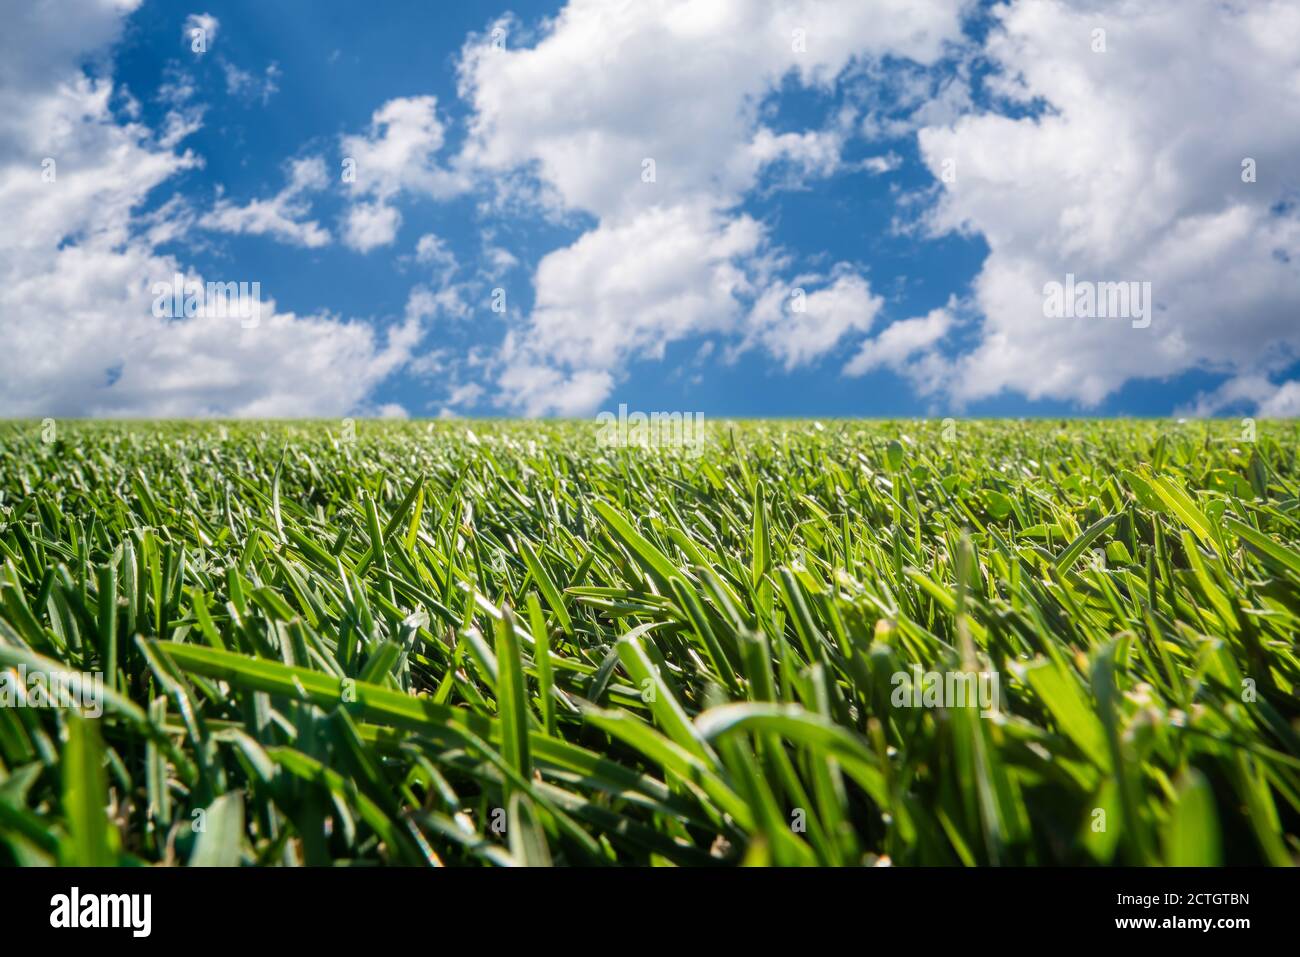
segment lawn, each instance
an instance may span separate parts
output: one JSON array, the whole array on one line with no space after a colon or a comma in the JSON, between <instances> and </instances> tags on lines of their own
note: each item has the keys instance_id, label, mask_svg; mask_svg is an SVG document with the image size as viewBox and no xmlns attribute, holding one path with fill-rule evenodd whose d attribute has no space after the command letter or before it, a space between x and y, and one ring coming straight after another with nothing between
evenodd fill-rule
<instances>
[{"instance_id":1,"label":"lawn","mask_svg":"<svg viewBox=\"0 0 1300 957\"><path fill-rule=\"evenodd\" d=\"M0 863L705 865L1290 864L1300 858L1300 471L1297 423L1126 421L709 422L706 442L678 448L607 447L595 423L467 422L0 422Z\"/></svg>"}]
</instances>

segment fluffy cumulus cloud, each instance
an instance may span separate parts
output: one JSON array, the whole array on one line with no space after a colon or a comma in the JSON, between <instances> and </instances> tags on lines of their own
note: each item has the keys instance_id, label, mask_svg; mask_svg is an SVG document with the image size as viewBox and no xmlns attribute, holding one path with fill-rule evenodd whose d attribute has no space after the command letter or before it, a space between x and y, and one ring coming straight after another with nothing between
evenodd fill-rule
<instances>
[{"instance_id":1,"label":"fluffy cumulus cloud","mask_svg":"<svg viewBox=\"0 0 1300 957\"><path fill-rule=\"evenodd\" d=\"M736 293L746 285L746 275L733 263L755 252L762 234L756 222L744 216L726 221L697 206L653 207L636 216L608 224L582 235L574 244L551 253L540 262L535 278L535 306L526 334L556 360L572 368L588 363L597 368L611 368L627 353L662 359L664 345L691 332L727 328L738 313Z\"/></svg>"},{"instance_id":2,"label":"fluffy cumulus cloud","mask_svg":"<svg viewBox=\"0 0 1300 957\"><path fill-rule=\"evenodd\" d=\"M173 232L155 216L140 215L146 196L197 161L140 123L113 114L114 86L102 63L136 0L80 0L60 5L22 4L7 9L0 37L0 223L0 342L0 406L8 415L271 415L340 414L359 405L376 384L406 359L420 330L409 320L382 337L369 325L280 312L267 291L256 328L242 329L238 318L155 316L155 285L179 274L192 283L205 279L155 247ZM221 281L257 278L220 276Z\"/></svg>"},{"instance_id":3,"label":"fluffy cumulus cloud","mask_svg":"<svg viewBox=\"0 0 1300 957\"><path fill-rule=\"evenodd\" d=\"M787 366L802 364L834 348L844 333L868 326L879 305L864 279L844 277L814 295L818 311L795 318L791 329L773 329L773 303L791 290L773 277L764 227L735 208L774 165L788 178L827 175L840 166L842 129L777 132L765 125L760 105L785 81L826 89L855 58L892 56L929 64L960 34L960 0L721 0L706 4L659 0L630 4L571 0L530 45L494 44L486 38L467 47L461 65L461 93L474 110L462 161L469 167L504 177L523 168L535 176L534 203L553 213L582 212L596 223L570 246L544 256L534 276L536 306L502 349L501 401L531 414L587 412L606 398L630 360L661 355L668 342L716 331L736 331L773 352Z\"/></svg>"},{"instance_id":4,"label":"fluffy cumulus cloud","mask_svg":"<svg viewBox=\"0 0 1300 957\"><path fill-rule=\"evenodd\" d=\"M804 286L818 281L818 277L797 277L793 288L775 284L758 298L750 314L750 334L789 370L808 363L830 351L850 332L865 332L870 328L884 303L882 298L872 293L866 280L851 272L843 272L832 281L812 291Z\"/></svg>"},{"instance_id":5,"label":"fluffy cumulus cloud","mask_svg":"<svg viewBox=\"0 0 1300 957\"><path fill-rule=\"evenodd\" d=\"M367 133L343 136L341 146L346 165L347 184L353 201L345 217L344 240L350 247L362 252L391 244L395 239L402 219L394 201L402 193L445 199L464 190L468 184L464 176L439 164L437 155L444 145L445 128L438 116L436 98L431 95L392 99L374 112Z\"/></svg>"},{"instance_id":6,"label":"fluffy cumulus cloud","mask_svg":"<svg viewBox=\"0 0 1300 957\"><path fill-rule=\"evenodd\" d=\"M844 367L844 375L860 376L880 368L888 368L898 372L906 372L917 355L932 352L937 344L947 335L955 322L948 308L934 309L925 316L894 322L877 336L863 343L858 352Z\"/></svg>"},{"instance_id":7,"label":"fluffy cumulus cloud","mask_svg":"<svg viewBox=\"0 0 1300 957\"><path fill-rule=\"evenodd\" d=\"M972 290L980 315L976 346L954 363L946 388L956 400L976 400L1007 391L1095 404L1131 380L1207 368L1240 379L1201 399L1200 410L1212 412L1242 400L1279 413L1295 409L1296 384L1272 382L1300 347L1300 235L1295 172L1300 154L1300 7L1291 0L1241 2L1021 0L999 7L983 52L995 68L994 91L1013 109L971 111L952 121L919 130L919 148L944 190L928 225L936 230L981 234L990 250ZM1044 287L1070 274L1079 282L1149 282L1154 305L1147 324L1120 319L1044 317ZM885 360L870 349L863 363Z\"/></svg>"}]
</instances>

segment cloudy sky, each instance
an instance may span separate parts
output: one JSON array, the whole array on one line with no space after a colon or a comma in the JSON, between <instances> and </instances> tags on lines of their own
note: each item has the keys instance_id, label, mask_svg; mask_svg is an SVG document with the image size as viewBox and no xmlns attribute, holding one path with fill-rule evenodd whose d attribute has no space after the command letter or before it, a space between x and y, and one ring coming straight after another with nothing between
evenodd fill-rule
<instances>
[{"instance_id":1,"label":"cloudy sky","mask_svg":"<svg viewBox=\"0 0 1300 957\"><path fill-rule=\"evenodd\" d=\"M156 0L0 0L0 416L588 415L618 407L725 415L1300 415L1300 3L1287 0L594 0L463 3L294 1L186 4ZM1070 274L1082 282L1150 283L1149 320L1045 316L1045 286ZM179 275L187 282L259 282L260 320L157 315L155 288Z\"/></svg>"}]
</instances>

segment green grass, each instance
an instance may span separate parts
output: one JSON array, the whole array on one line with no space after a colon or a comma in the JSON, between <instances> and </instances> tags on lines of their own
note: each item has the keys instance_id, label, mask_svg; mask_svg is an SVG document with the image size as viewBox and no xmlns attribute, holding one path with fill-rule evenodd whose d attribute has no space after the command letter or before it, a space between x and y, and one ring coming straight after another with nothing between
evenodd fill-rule
<instances>
[{"instance_id":1,"label":"green grass","mask_svg":"<svg viewBox=\"0 0 1300 957\"><path fill-rule=\"evenodd\" d=\"M1300 659L1300 427L1267 421L1249 443L1236 422L959 422L946 438L940 422L714 423L704 454L598 447L593 424L361 423L351 442L337 423L59 423L54 441L33 422L0 424L0 668L106 674L102 718L57 708L0 708L0 859L19 863L362 864L1292 864L1300 855ZM894 689L912 670L996 674L1001 707L900 707Z\"/></svg>"}]
</instances>

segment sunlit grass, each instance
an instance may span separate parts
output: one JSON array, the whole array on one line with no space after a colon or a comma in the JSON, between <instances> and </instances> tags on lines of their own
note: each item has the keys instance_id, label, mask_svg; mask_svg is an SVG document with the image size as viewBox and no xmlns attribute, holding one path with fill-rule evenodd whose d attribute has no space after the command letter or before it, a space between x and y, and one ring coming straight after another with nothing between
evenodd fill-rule
<instances>
[{"instance_id":1,"label":"sunlit grass","mask_svg":"<svg viewBox=\"0 0 1300 957\"><path fill-rule=\"evenodd\" d=\"M0 708L0 858L20 863L801 864L1291 863L1300 853L1300 660L1300 506L1296 425L1260 422L1257 442L1236 423L1082 422L714 423L704 451L599 448L592 424L359 423L354 439L338 424L72 423L0 425L0 666L31 673L104 672L104 716L79 718L71 709ZM894 692L920 672L996 675L999 707L901 707Z\"/></svg>"}]
</instances>

